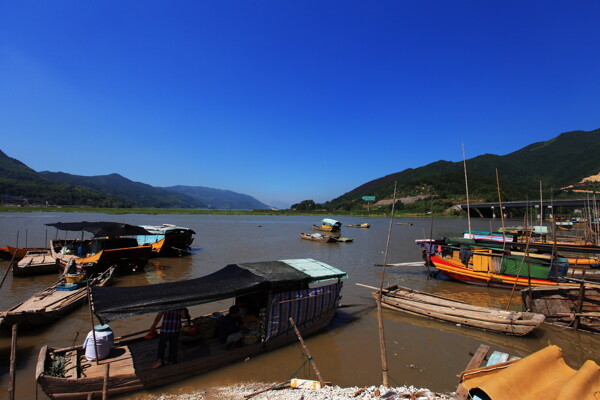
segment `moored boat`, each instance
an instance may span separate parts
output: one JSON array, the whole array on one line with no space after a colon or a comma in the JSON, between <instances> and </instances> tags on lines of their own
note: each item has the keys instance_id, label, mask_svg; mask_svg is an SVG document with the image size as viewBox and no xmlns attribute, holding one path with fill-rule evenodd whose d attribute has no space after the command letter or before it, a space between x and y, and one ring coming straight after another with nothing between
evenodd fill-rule
<instances>
[{"instance_id":1,"label":"moored boat","mask_svg":"<svg viewBox=\"0 0 600 400\"><path fill-rule=\"evenodd\" d=\"M383 307L393 310L470 327L518 336L527 335L540 325L545 319L544 315L537 313L508 311L473 305L456 300L395 285L382 290L381 302ZM379 288L358 284L376 290L373 295L376 299L379 294Z\"/></svg>"},{"instance_id":2,"label":"moored boat","mask_svg":"<svg viewBox=\"0 0 600 400\"><path fill-rule=\"evenodd\" d=\"M22 259L29 251L39 251L46 250L43 248L21 248L9 246L6 246L6 250L10 256L10 259L17 261Z\"/></svg>"},{"instance_id":3,"label":"moored boat","mask_svg":"<svg viewBox=\"0 0 600 400\"><path fill-rule=\"evenodd\" d=\"M555 287L531 288L522 289L521 292L524 309L544 314L547 322L558 326L598 333L600 333L600 285L587 283L583 282L579 285L574 284L569 286Z\"/></svg>"},{"instance_id":4,"label":"moored boat","mask_svg":"<svg viewBox=\"0 0 600 400\"><path fill-rule=\"evenodd\" d=\"M236 303L243 302L259 310L260 334L250 340L243 340L241 346L227 349L214 337L207 335L198 341L185 341L185 352L181 352L177 363L154 369L154 365L158 338L133 337L117 341L108 356L82 371L83 351L80 346L57 350L46 345L41 349L36 370L37 384L51 399L86 399L89 394L99 399L105 387L109 397L178 381L288 344L296 340L291 318L303 336L314 334L326 327L334 316L339 305L342 281L347 276L343 271L312 259L301 259L242 264L231 264L213 274L190 280L135 287L92 288L92 301L95 314L103 324L117 319L235 298ZM333 283L316 286L311 285L332 279ZM53 367L62 362L66 367L61 370Z\"/></svg>"},{"instance_id":5,"label":"moored boat","mask_svg":"<svg viewBox=\"0 0 600 400\"><path fill-rule=\"evenodd\" d=\"M59 260L60 264L63 268L72 262L89 272L101 272L112 266L116 266L117 271L135 271L143 268L150 257L152 249L150 245L140 246L136 238L131 236L150 234L143 228L138 226L111 222L84 222L75 223L54 223L46 225L55 227L60 230L71 231L85 231L94 234L94 238L81 240L77 239L71 240L52 240L50 248L54 257Z\"/></svg>"},{"instance_id":6,"label":"moored boat","mask_svg":"<svg viewBox=\"0 0 600 400\"><path fill-rule=\"evenodd\" d=\"M87 291L88 279L85 278L85 273L69 279L68 275L62 278L54 284L42 291L35 294L28 299L21 303L4 312L0 312L0 326L4 327L18 324L20 329L49 324L58 321L60 317L64 316L78 307L87 299ZM103 273L89 279L89 286L104 286L109 285L113 277L114 267L111 267Z\"/></svg>"},{"instance_id":7,"label":"moored boat","mask_svg":"<svg viewBox=\"0 0 600 400\"><path fill-rule=\"evenodd\" d=\"M370 224L368 223L362 223L360 224L347 224L346 227L359 228L370 228Z\"/></svg>"},{"instance_id":8,"label":"moored boat","mask_svg":"<svg viewBox=\"0 0 600 400\"><path fill-rule=\"evenodd\" d=\"M321 225L312 225L312 228L315 230L327 232L340 232L342 224L339 221L328 218L325 218L321 221Z\"/></svg>"},{"instance_id":9,"label":"moored boat","mask_svg":"<svg viewBox=\"0 0 600 400\"><path fill-rule=\"evenodd\" d=\"M557 272L557 268L552 268L550 264L544 264L534 259L515 256L492 256L488 253L481 254L477 251L473 251L468 259L461 259L459 252L455 251L451 255L444 257L433 255L428 258L436 269L452 279L462 282L471 284L504 288L535 286L549 286L566 285L566 282L559 282L559 275L550 275ZM559 272L560 276L564 276L564 272Z\"/></svg>"},{"instance_id":10,"label":"moored boat","mask_svg":"<svg viewBox=\"0 0 600 400\"><path fill-rule=\"evenodd\" d=\"M301 239L312 241L327 243L330 243L337 242L336 238L329 235L325 235L318 233L314 233L310 234L308 233L300 233L299 235Z\"/></svg>"},{"instance_id":11,"label":"moored boat","mask_svg":"<svg viewBox=\"0 0 600 400\"><path fill-rule=\"evenodd\" d=\"M147 245L151 245L152 249L152 256L159 256L163 257L174 256L182 256L190 253L191 246L195 232L191 229L170 224L164 224L155 226L145 225L140 226L146 230L151 234L147 235L140 235L136 236L139 246Z\"/></svg>"},{"instance_id":12,"label":"moored boat","mask_svg":"<svg viewBox=\"0 0 600 400\"><path fill-rule=\"evenodd\" d=\"M530 399L558 400L563 399L595 399L600 391L600 367L591 359L584 362L579 369L573 369L564 361L562 349L554 345L550 345L524 358L510 360L478 368L471 363L481 361L484 357L472 360L467 369L459 375L460 384L457 391L458 399L490 399L497 400Z\"/></svg>"},{"instance_id":13,"label":"moored boat","mask_svg":"<svg viewBox=\"0 0 600 400\"><path fill-rule=\"evenodd\" d=\"M20 261L12 263L12 270L13 276L27 276L51 273L56 273L59 269L59 263L57 259L53 257L49 249L44 249L42 250L29 250L26 254Z\"/></svg>"}]
</instances>

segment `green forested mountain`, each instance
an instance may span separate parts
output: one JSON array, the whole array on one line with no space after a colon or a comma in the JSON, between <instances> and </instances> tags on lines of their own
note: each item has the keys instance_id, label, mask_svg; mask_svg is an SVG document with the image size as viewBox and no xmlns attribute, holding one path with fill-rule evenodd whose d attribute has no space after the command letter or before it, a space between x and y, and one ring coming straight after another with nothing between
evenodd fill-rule
<instances>
[{"instance_id":1,"label":"green forested mountain","mask_svg":"<svg viewBox=\"0 0 600 400\"><path fill-rule=\"evenodd\" d=\"M600 173L600 129L592 131L576 131L564 133L551 140L532 144L512 153L502 156L487 154L475 157L466 161L470 196L473 200L490 201L497 201L496 168L498 172L503 200L522 200L528 198L539 198L540 181L548 197L551 191L556 197L569 191L560 189L570 185L582 189L598 186L597 183L580 183L582 179ZM394 181L397 183L397 197L424 195L435 198L462 201L465 197L465 183L463 162L438 161L419 168L409 169L370 181L339 197L324 205L328 207L349 209L360 207L365 203L360 198L365 195L375 195L379 199L393 198Z\"/></svg>"},{"instance_id":2,"label":"green forested mountain","mask_svg":"<svg viewBox=\"0 0 600 400\"><path fill-rule=\"evenodd\" d=\"M59 172L37 172L18 160L9 157L0 150L0 203L24 205L50 205L108 207L192 208L229 209L266 209L270 207L250 196L226 190L213 189L204 187L176 186L169 188L161 188L130 180L116 173L98 176L82 176Z\"/></svg>"},{"instance_id":3,"label":"green forested mountain","mask_svg":"<svg viewBox=\"0 0 600 400\"><path fill-rule=\"evenodd\" d=\"M115 173L107 175L93 176L82 176L69 174L61 172L55 172L43 171L40 174L47 178L63 183L85 187L95 191L108 194L114 197L133 204L137 207L174 208L206 208L207 204L197 199L146 184L130 180L120 175Z\"/></svg>"},{"instance_id":4,"label":"green forested mountain","mask_svg":"<svg viewBox=\"0 0 600 400\"><path fill-rule=\"evenodd\" d=\"M17 160L7 156L4 152L0 151L0 194L2 202L40 204L83 205L102 207L126 207L128 203L105 194L84 187L68 184L60 183L47 178Z\"/></svg>"}]
</instances>

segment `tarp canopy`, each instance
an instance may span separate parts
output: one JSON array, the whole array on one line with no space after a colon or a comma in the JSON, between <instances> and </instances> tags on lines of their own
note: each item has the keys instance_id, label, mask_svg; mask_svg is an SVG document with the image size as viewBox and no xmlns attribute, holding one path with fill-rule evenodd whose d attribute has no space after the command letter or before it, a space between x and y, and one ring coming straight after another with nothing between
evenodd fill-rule
<instances>
[{"instance_id":1,"label":"tarp canopy","mask_svg":"<svg viewBox=\"0 0 600 400\"><path fill-rule=\"evenodd\" d=\"M96 237L138 235L153 235L141 226L132 225L114 222L93 222L81 221L83 222L61 223L51 223L45 225L54 227L60 230L73 231L86 231L91 233Z\"/></svg>"},{"instance_id":2,"label":"tarp canopy","mask_svg":"<svg viewBox=\"0 0 600 400\"><path fill-rule=\"evenodd\" d=\"M494 365L464 372L462 384L468 389L483 391L492 400L536 400L540 399L549 400L594 399L600 391L600 367L593 360L587 360L578 371L567 365L562 357L562 351L559 347L552 345L528 356L505 368L499 368Z\"/></svg>"},{"instance_id":3,"label":"tarp canopy","mask_svg":"<svg viewBox=\"0 0 600 400\"><path fill-rule=\"evenodd\" d=\"M134 287L99 287L95 286L91 288L93 308L96 315L103 324L115 320L150 313L182 308L272 289L282 288L292 285L307 284L325 279L346 278L346 274L342 271L330 266L325 270L322 265L327 265L311 259L303 259L301 264L305 265L313 263L322 271L321 275L313 271L313 277L290 264L301 260L274 261L242 264L231 264L220 270L206 276L190 280Z\"/></svg>"},{"instance_id":4,"label":"tarp canopy","mask_svg":"<svg viewBox=\"0 0 600 400\"><path fill-rule=\"evenodd\" d=\"M338 225L341 226L341 222L339 222L339 221L327 218L326 218L322 220L322 224L327 225L334 226Z\"/></svg>"}]
</instances>

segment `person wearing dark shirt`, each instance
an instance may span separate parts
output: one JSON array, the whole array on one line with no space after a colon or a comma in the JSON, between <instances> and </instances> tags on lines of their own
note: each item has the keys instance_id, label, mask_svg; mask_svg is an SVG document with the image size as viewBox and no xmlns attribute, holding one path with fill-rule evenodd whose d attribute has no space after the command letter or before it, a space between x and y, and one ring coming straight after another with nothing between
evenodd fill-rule
<instances>
[{"instance_id":1,"label":"person wearing dark shirt","mask_svg":"<svg viewBox=\"0 0 600 400\"><path fill-rule=\"evenodd\" d=\"M222 317L219 321L217 333L218 338L221 344L225 345L227 347L234 347L242 338L241 330L242 324L242 318L240 315L240 311L238 306L234 305L230 307L229 312L226 316Z\"/></svg>"}]
</instances>

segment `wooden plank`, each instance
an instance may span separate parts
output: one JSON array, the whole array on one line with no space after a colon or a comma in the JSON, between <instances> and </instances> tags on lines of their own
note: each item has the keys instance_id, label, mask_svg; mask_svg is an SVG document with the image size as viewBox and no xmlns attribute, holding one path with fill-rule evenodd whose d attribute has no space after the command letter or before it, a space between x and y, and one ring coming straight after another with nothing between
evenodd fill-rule
<instances>
[{"instance_id":1,"label":"wooden plank","mask_svg":"<svg viewBox=\"0 0 600 400\"><path fill-rule=\"evenodd\" d=\"M481 344L467 365L465 371L469 370L474 369L480 366L482 362L485 358L490 349L490 345ZM468 390L460 382L456 391L456 397L460 400L466 400L468 395ZM459 376L459 381L463 380L462 379L462 372Z\"/></svg>"}]
</instances>

